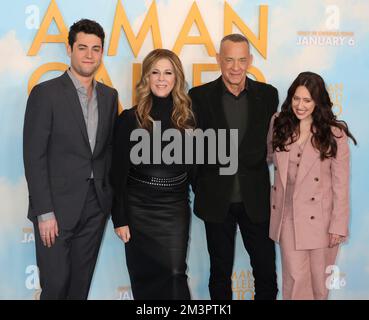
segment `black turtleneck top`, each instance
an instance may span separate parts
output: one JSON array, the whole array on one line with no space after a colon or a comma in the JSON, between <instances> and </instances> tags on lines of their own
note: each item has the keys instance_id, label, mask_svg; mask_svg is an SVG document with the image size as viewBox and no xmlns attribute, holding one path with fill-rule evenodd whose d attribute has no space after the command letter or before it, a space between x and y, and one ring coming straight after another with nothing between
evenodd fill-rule
<instances>
[{"instance_id":1,"label":"black turtleneck top","mask_svg":"<svg viewBox=\"0 0 369 320\"><path fill-rule=\"evenodd\" d=\"M153 164L153 154L154 150L153 143L153 132L154 131L150 130L150 164L143 164L135 165L131 163L131 166L138 170L142 173L153 176L162 177L171 177L179 175L189 170L189 165L184 165L184 137L182 133L183 142L181 146L182 150L182 164L172 164L168 165L163 162L161 156L161 164ZM152 108L150 115L154 121L161 121L161 134L168 129L174 128L171 118L173 110L173 101L171 95L163 98L152 95L153 99L153 103ZM162 156L162 152L166 145L170 144L170 141L161 141L161 149L160 153ZM131 147L136 143L138 142L132 142ZM155 150L156 153L159 150Z\"/></svg>"},{"instance_id":2,"label":"black turtleneck top","mask_svg":"<svg viewBox=\"0 0 369 320\"><path fill-rule=\"evenodd\" d=\"M112 213L113 221L115 226L127 224L124 207L124 200L126 192L128 172L133 167L143 174L160 177L172 177L187 172L189 177L189 181L192 185L192 180L194 172L194 165L188 164L184 164L185 155L184 148L184 133L182 133L182 164L165 164L162 160L162 155L160 164L152 164L153 154L153 131L149 129L150 141L150 164L142 164L136 165L131 162L130 155L131 149L138 141L130 141L130 136L133 130L139 128L138 122L136 116L136 105L130 109L123 111L118 118L115 126L112 149L112 166L110 172L111 181L114 191L114 197ZM158 97L153 95L153 104L150 113L151 117L156 121L161 121L161 135L167 129L174 128L171 118L173 107L173 103L171 95L164 98ZM161 151L171 142L161 142Z\"/></svg>"}]
</instances>

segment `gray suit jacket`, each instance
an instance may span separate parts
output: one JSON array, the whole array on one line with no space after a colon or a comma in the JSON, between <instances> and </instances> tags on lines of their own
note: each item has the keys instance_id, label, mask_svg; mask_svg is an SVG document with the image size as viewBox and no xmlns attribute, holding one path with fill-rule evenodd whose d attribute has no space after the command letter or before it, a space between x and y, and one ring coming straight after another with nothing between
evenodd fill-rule
<instances>
[{"instance_id":1,"label":"gray suit jacket","mask_svg":"<svg viewBox=\"0 0 369 320\"><path fill-rule=\"evenodd\" d=\"M93 170L97 195L102 210L105 215L110 214L112 198L112 192L108 175L110 170L113 127L117 115L118 97L117 91L101 83L97 83L98 114L99 114L96 143L93 153L90 148L86 126L77 92L69 76L65 72L62 76L39 84L33 88L28 99L25 116L23 136L23 153L26 179L28 184L29 196L29 204L28 217L33 221L39 215L49 212L54 212L59 225L63 228L72 228L79 220L84 204L89 185L89 178Z\"/></svg>"}]
</instances>

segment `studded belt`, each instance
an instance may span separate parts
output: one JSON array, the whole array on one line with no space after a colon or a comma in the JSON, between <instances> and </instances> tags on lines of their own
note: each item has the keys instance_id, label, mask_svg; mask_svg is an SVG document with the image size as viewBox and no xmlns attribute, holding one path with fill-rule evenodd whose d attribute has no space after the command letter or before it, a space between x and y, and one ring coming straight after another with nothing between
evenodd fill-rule
<instances>
[{"instance_id":1,"label":"studded belt","mask_svg":"<svg viewBox=\"0 0 369 320\"><path fill-rule=\"evenodd\" d=\"M141 173L135 169L131 169L129 172L128 177L138 182L152 186L165 187L171 187L178 186L186 182L187 180L187 171L182 174L177 176L171 177L159 177L146 175L142 173Z\"/></svg>"}]
</instances>

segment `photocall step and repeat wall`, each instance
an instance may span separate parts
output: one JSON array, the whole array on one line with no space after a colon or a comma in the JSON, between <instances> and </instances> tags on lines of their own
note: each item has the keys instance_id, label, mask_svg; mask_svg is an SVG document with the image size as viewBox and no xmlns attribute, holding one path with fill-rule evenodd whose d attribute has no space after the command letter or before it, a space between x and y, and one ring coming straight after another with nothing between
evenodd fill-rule
<instances>
[{"instance_id":1,"label":"photocall step and repeat wall","mask_svg":"<svg viewBox=\"0 0 369 320\"><path fill-rule=\"evenodd\" d=\"M177 52L183 63L189 88L213 80L220 75L215 58L221 37L230 33L243 33L250 41L254 61L249 70L250 77L274 85L278 90L281 104L292 81L300 72L309 70L321 74L326 81L338 117L347 121L358 142L358 146L351 145L351 213L349 241L341 247L336 266L326 269L332 299L369 299L369 164L369 1L363 0L267 0L263 1L249 0L134 0L18 0L2 2L0 25L0 275L0 299L38 299L40 292L39 279L35 256L33 226L27 219L28 195L22 159L22 133L25 108L28 94L35 84L60 75L69 65L66 47L69 27L78 19L87 18L98 21L106 31L104 59L96 79L119 90L120 108L130 108L135 101L134 86L140 76L142 59L154 48L166 48ZM91 289L89 299L133 299L125 260L124 245L117 237L109 220L101 248ZM209 258L207 250L204 224L194 215L192 219L188 259L189 283L193 299L208 299ZM239 232L237 232L235 260L232 278L233 299L254 299L254 286L252 272ZM277 255L278 285L281 290L281 271L279 249L276 245Z\"/></svg>"}]
</instances>

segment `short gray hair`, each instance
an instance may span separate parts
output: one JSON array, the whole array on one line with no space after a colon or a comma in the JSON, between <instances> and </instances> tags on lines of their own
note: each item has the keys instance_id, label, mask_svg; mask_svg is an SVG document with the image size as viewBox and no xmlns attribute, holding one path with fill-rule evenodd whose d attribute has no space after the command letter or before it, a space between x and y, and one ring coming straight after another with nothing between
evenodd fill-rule
<instances>
[{"instance_id":1,"label":"short gray hair","mask_svg":"<svg viewBox=\"0 0 369 320\"><path fill-rule=\"evenodd\" d=\"M237 43L243 42L247 43L250 52L250 46L249 41L244 35L240 34L233 33L235 34L230 34L223 37L220 43L220 49L225 41L229 41Z\"/></svg>"}]
</instances>

